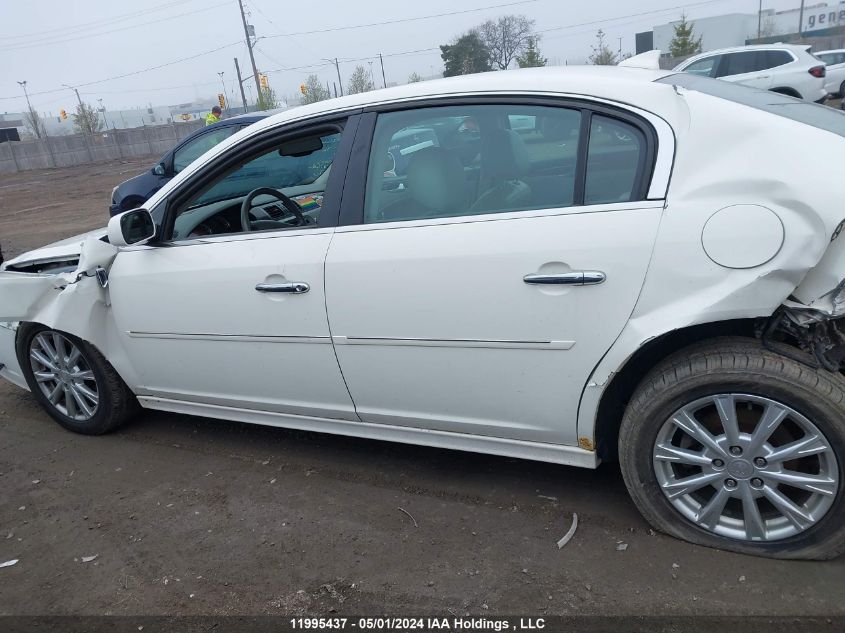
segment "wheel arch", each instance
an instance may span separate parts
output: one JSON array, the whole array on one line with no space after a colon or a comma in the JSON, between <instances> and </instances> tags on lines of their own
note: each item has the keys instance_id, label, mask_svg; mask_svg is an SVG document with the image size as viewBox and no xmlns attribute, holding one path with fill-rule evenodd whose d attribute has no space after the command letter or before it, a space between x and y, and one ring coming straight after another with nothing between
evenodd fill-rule
<instances>
[{"instance_id":1,"label":"wheel arch","mask_svg":"<svg viewBox=\"0 0 845 633\"><path fill-rule=\"evenodd\" d=\"M770 91L781 94L794 97L800 99L803 97L798 91L793 88L785 86L779 87L771 88Z\"/></svg>"},{"instance_id":2,"label":"wheel arch","mask_svg":"<svg viewBox=\"0 0 845 633\"><path fill-rule=\"evenodd\" d=\"M624 412L631 397L639 384L655 365L671 354L695 343L714 338L726 336L740 336L755 339L755 319L749 318L713 322L694 325L666 332L646 342L632 353L613 375L601 394L595 414L593 439L595 449L601 460L615 460L617 456L617 440Z\"/></svg>"}]
</instances>

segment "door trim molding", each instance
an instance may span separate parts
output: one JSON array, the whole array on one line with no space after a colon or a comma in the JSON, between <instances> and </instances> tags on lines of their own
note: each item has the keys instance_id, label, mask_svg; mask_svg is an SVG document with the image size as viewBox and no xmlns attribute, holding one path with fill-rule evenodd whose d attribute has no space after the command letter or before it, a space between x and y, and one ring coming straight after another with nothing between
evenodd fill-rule
<instances>
[{"instance_id":1,"label":"door trim molding","mask_svg":"<svg viewBox=\"0 0 845 633\"><path fill-rule=\"evenodd\" d=\"M464 339L426 339L379 337L350 337L337 335L331 337L333 343L339 345L407 346L434 347L483 348L504 349L569 350L575 345L575 341L528 341L506 340Z\"/></svg>"},{"instance_id":2,"label":"door trim molding","mask_svg":"<svg viewBox=\"0 0 845 633\"><path fill-rule=\"evenodd\" d=\"M218 341L247 342L278 343L319 344L331 344L331 339L327 336L278 336L256 335L235 335L208 333L168 333L128 331L127 335L132 338L149 339L166 339L189 340Z\"/></svg>"},{"instance_id":3,"label":"door trim molding","mask_svg":"<svg viewBox=\"0 0 845 633\"><path fill-rule=\"evenodd\" d=\"M600 463L596 453L579 447L424 429L269 412L145 396L138 396L139 403L145 408L247 423L387 441L519 458L595 469Z\"/></svg>"}]
</instances>

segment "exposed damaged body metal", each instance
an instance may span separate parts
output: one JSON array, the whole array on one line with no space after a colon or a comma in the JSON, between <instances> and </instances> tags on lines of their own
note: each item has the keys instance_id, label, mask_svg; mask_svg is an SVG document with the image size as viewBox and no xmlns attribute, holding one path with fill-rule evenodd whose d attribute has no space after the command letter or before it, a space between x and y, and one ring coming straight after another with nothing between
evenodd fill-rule
<instances>
[{"instance_id":1,"label":"exposed damaged body metal","mask_svg":"<svg viewBox=\"0 0 845 633\"><path fill-rule=\"evenodd\" d=\"M646 69L574 69L487 74L354 96L286 111L240 131L188 167L147 202L157 222L155 243L115 248L99 231L6 261L0 276L0 375L27 388L15 348L18 323L36 323L86 340L104 356L144 407L243 421L491 453L589 467L616 453L616 438L637 428L646 379L687 346L728 336L825 373L839 390L845 359L845 249L841 193L819 183L818 172L839 163L845 143L845 124L823 112L795 116L789 98L733 86L729 96L708 94L709 84ZM155 311L177 310L180 289L169 283L167 264L182 257L196 268L212 256L230 284L239 257L255 264L278 238L280 252L293 253L307 243L295 233L215 235L181 242L167 238L166 204L203 177L203 169L287 126L342 114L419 107L447 98L483 99L485 93L497 104L512 99L555 97L641 124L652 151L647 196L626 202L505 213L503 220L494 215L374 224L344 216L307 234L320 256L282 262L249 280L249 291L277 287L293 294L241 295L257 306L287 306L283 319L316 298L319 310L271 327L258 320L230 332L222 319L192 320L178 313L171 328ZM631 494L652 524L681 538L740 551L786 557L828 557L845 548L841 529L824 552L810 546L777 548L767 541L823 528L823 514L843 511L817 495L841 495L834 441L813 447L819 463L804 473L807 513L796 515L772 482L787 476L764 465L783 451L748 428L748 418L778 407L777 390L742 394L725 385L726 393L699 391L689 405L721 420L725 431L702 431L693 413L674 400L658 413L681 429L673 436L658 419L638 457L619 453ZM277 372L289 371L269 349L284 349L302 359L329 359L332 374L315 381L331 394L317 407L305 397L261 393L270 383L247 367L229 367L231 382L248 385L252 400L203 388L201 372L218 370L186 364L180 371L200 372L182 387L161 384L155 361L172 346L213 364L210 347ZM520 255L505 244L491 256L490 244L502 222L511 222L509 237L542 243L547 226L586 231L553 258L545 251L499 277L501 318L476 332L438 336L431 323L472 322L468 314L453 314L483 281L480 274ZM359 310L371 280L355 274L374 259L385 235L394 238L381 260L403 264L380 278L383 290L411 302L436 272L474 257L470 275L436 291L408 320L434 335L407 337L389 322L371 336L366 326L380 315ZM430 397L433 406L455 405L453 420L414 408L413 391L463 363L483 374L489 360L493 386L456 372L468 387ZM785 402L781 418L795 417L782 444L810 440L825 423L800 413L803 405ZM528 284L530 275L564 276L571 271L601 271L602 284L554 287ZM519 320L518 336L498 336L494 326L517 319L519 301L556 309L536 315L536 332ZM512 419L494 418L481 405L507 395L520 404ZM711 498L684 487L694 472L682 468L701 468L701 476L718 483ZM640 476L661 493L650 501L637 493L632 458L652 473ZM422 234L443 239L431 255L408 254ZM367 376L385 358L409 360L378 380ZM125 307L135 293L149 302L149 318ZM215 303L192 287L184 292L207 313ZM368 157L371 139L359 133L350 152ZM344 197L365 174L349 166L343 188ZM559 361L565 375L549 377L536 368ZM379 385L405 377L411 382L395 383L384 401L378 401ZM234 291L217 298L221 305L242 301ZM565 322L593 305L586 323ZM679 510L677 530L659 519ZM565 402L569 410L554 411L549 425L549 403ZM751 347L731 343L731 353L746 354ZM398 271L411 269L406 283L396 282ZM678 460L682 470L666 469L665 461ZM767 379L750 373L743 385ZM703 350L702 364L719 354Z\"/></svg>"}]
</instances>

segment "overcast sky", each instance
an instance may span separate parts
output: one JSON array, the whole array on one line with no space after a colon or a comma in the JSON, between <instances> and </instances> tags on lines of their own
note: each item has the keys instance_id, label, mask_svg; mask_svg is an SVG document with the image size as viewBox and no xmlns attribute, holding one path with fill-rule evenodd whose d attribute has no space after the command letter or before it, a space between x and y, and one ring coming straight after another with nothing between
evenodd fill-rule
<instances>
[{"instance_id":1,"label":"overcast sky","mask_svg":"<svg viewBox=\"0 0 845 633\"><path fill-rule=\"evenodd\" d=\"M3 32L0 39L0 112L18 112L26 107L19 81L26 80L33 104L39 111L52 114L75 107L76 97L64 84L78 85L82 98L96 106L100 98L107 109L176 104L200 97L213 97L222 90L218 73L222 71L228 95L235 96L234 57L238 56L243 74L251 73L237 0L137 0L128 3L111 0L17 0L3 2ZM551 63L584 63L599 27L603 29L612 48L634 52L634 34L677 19L683 10L691 19L734 12L756 13L758 0L523 0L427 0L421 3L398 0L311 0L243 0L259 39L255 53L258 70L269 74L270 84L280 96L293 95L309 73L316 73L323 82L337 80L334 66L325 64L322 58L340 57L344 86L357 63L372 64L378 86L382 84L378 54L383 52L387 82L404 83L413 71L425 76L442 71L442 60L436 47L485 20L509 13L523 14L536 21L536 30L543 32L540 48ZM764 8L788 9L798 5L800 0L763 0Z\"/></svg>"}]
</instances>

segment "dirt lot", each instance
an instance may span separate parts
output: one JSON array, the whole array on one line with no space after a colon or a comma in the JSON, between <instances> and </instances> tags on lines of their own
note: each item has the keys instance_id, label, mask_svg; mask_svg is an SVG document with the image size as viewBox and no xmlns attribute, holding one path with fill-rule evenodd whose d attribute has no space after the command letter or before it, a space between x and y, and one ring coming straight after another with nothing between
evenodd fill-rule
<instances>
[{"instance_id":1,"label":"dirt lot","mask_svg":"<svg viewBox=\"0 0 845 633\"><path fill-rule=\"evenodd\" d=\"M701 614L844 615L845 560L823 563L769 561L709 550L651 533L629 500L617 468L612 464L590 471L516 460L273 429L150 412L120 432L99 439L72 435L51 422L27 393L4 383L0 387L0 560L20 559L15 566L0 569L0 614L329 614L437 613L442 614ZM7 256L105 223L110 187L154 161L141 161L0 177L0 241ZM574 511L581 521L573 541L560 551L554 543L567 531Z\"/></svg>"}]
</instances>

